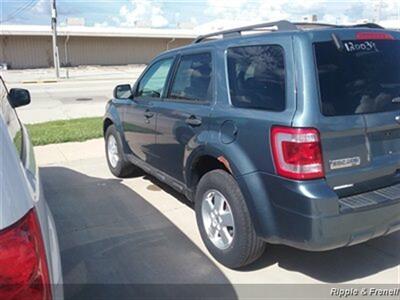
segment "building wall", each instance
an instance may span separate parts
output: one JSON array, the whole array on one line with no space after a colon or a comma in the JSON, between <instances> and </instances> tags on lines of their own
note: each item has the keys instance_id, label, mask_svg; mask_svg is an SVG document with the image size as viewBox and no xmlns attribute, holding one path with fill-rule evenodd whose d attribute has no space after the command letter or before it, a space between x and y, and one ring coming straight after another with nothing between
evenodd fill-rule
<instances>
[{"instance_id":1,"label":"building wall","mask_svg":"<svg viewBox=\"0 0 400 300\"><path fill-rule=\"evenodd\" d=\"M5 36L3 34L0 38L0 63L7 63L10 68L18 69L23 68L33 68L48 67L52 65L52 55L51 40L49 37L33 36Z\"/></svg>"},{"instance_id":2,"label":"building wall","mask_svg":"<svg viewBox=\"0 0 400 300\"><path fill-rule=\"evenodd\" d=\"M191 42L191 39L177 39L171 43L171 39L157 38L135 38L113 37L87 37L71 36L68 41L67 45L68 53L68 62L66 61L65 48L65 43L66 37L62 36L58 38L58 44L61 66L67 63L72 66L85 65L109 65L140 64L147 63L155 56L159 53L167 49L185 45ZM2 35L0 38L0 63L7 63L9 67L13 69L34 68L45 68L53 65L52 46L51 36L10 36Z\"/></svg>"}]
</instances>

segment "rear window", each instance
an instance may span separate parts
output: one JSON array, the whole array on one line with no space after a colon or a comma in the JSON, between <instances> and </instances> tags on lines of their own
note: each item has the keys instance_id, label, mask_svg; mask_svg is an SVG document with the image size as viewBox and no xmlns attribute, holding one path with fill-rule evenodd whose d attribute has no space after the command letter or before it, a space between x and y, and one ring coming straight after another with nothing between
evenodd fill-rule
<instances>
[{"instance_id":1,"label":"rear window","mask_svg":"<svg viewBox=\"0 0 400 300\"><path fill-rule=\"evenodd\" d=\"M212 66L212 59L210 53L202 53L196 54L182 56L178 66L169 97L169 98L173 99L202 102L203 101L210 102L212 97L212 86L211 82Z\"/></svg>"},{"instance_id":2,"label":"rear window","mask_svg":"<svg viewBox=\"0 0 400 300\"><path fill-rule=\"evenodd\" d=\"M400 41L396 40L358 40L356 41L343 41L343 50L338 50L333 42L320 42L314 44L319 83L322 109L323 114L329 116L364 114L400 110Z\"/></svg>"},{"instance_id":3,"label":"rear window","mask_svg":"<svg viewBox=\"0 0 400 300\"><path fill-rule=\"evenodd\" d=\"M228 72L229 88L232 105L243 108L259 109L273 111L283 111L285 108L285 79L284 52L282 46L272 45L259 45L255 46L249 46L230 48L227 54Z\"/></svg>"}]
</instances>

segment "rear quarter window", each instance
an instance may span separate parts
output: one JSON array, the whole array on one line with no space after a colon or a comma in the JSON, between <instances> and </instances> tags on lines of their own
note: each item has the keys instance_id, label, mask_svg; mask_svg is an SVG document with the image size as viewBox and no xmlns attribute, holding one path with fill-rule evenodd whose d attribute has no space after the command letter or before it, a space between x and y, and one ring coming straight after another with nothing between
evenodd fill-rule
<instances>
[{"instance_id":1,"label":"rear quarter window","mask_svg":"<svg viewBox=\"0 0 400 300\"><path fill-rule=\"evenodd\" d=\"M344 46L342 50L338 50L332 41L314 43L314 49L318 78L322 113L327 116L333 116L363 114L400 110L400 41L396 40L357 40L353 41L343 41Z\"/></svg>"},{"instance_id":2,"label":"rear quarter window","mask_svg":"<svg viewBox=\"0 0 400 300\"><path fill-rule=\"evenodd\" d=\"M227 61L229 89L231 101L233 106L244 108L257 109L273 111L283 111L285 108L285 75L284 52L283 47L276 45L257 45L255 46L248 46L229 48L227 52Z\"/></svg>"}]
</instances>

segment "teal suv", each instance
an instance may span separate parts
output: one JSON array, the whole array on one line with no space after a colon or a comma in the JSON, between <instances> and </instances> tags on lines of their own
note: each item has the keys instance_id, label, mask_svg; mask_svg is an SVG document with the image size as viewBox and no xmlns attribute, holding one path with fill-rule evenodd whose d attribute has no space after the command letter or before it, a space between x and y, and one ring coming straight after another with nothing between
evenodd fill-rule
<instances>
[{"instance_id":1,"label":"teal suv","mask_svg":"<svg viewBox=\"0 0 400 300\"><path fill-rule=\"evenodd\" d=\"M151 62L136 83L116 86L113 99L108 102L104 119L104 133L108 165L112 173L119 177L129 176L137 168L144 170L183 194L194 203L199 231L207 248L216 259L228 267L237 268L253 262L263 253L267 243L287 245L311 251L322 251L355 244L400 230L400 32L387 30L375 24L365 24L348 26L281 21L233 29L198 37L191 45L161 53Z\"/></svg>"}]
</instances>

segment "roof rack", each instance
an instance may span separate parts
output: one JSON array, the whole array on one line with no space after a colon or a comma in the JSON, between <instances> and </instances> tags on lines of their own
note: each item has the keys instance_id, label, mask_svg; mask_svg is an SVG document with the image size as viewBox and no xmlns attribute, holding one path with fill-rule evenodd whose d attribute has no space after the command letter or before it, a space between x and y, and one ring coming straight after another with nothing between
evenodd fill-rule
<instances>
[{"instance_id":1,"label":"roof rack","mask_svg":"<svg viewBox=\"0 0 400 300\"><path fill-rule=\"evenodd\" d=\"M384 27L374 23L370 23L350 25L339 25L320 23L307 23L303 22L293 23L286 20L280 20L280 21L265 23L258 24L247 26L231 29L219 31L212 33L198 36L192 43L194 44L199 43L209 38L218 36L222 35L223 38L231 37L236 36L240 36L242 32L247 31L267 30L272 31L287 31L300 30L303 28L326 27L339 28L363 28L384 29ZM269 26L272 29L268 29Z\"/></svg>"},{"instance_id":2,"label":"roof rack","mask_svg":"<svg viewBox=\"0 0 400 300\"><path fill-rule=\"evenodd\" d=\"M193 42L194 43L199 43L204 40L211 37L222 35L223 37L240 36L242 31L253 31L259 29L265 29L269 27L276 27L278 31L297 30L298 30L297 26L290 22L285 20L281 20L281 21L266 23L257 24L248 26L242 27L226 30L219 31L212 33L198 36Z\"/></svg>"}]
</instances>

